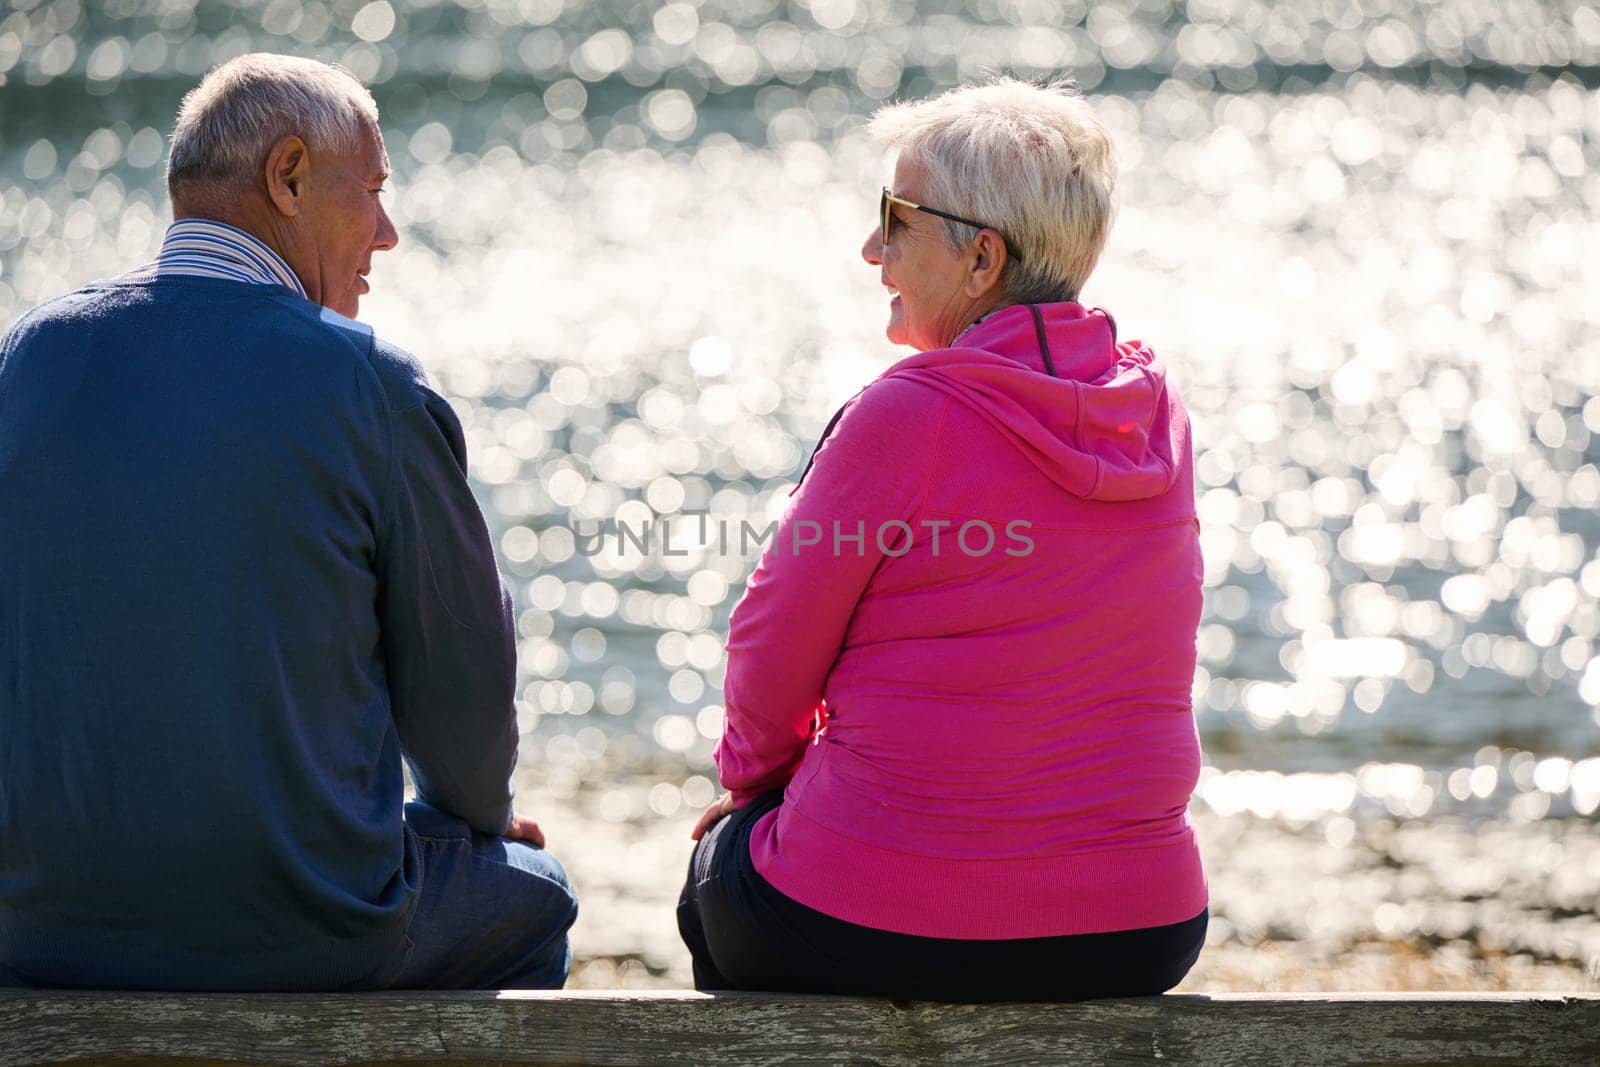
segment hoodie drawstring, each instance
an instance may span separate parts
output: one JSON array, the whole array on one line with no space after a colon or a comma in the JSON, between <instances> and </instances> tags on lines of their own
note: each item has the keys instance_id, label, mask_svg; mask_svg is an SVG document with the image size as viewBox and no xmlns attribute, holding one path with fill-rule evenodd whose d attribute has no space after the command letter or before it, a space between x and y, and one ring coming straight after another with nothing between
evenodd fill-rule
<instances>
[{"instance_id":1,"label":"hoodie drawstring","mask_svg":"<svg viewBox=\"0 0 1600 1067\"><path fill-rule=\"evenodd\" d=\"M1044 366L1048 374L1052 377L1058 377L1054 367L1046 336L1045 326L1042 315L1037 305L1029 304L1027 306L1032 316L1036 329L1037 337Z\"/></svg>"}]
</instances>

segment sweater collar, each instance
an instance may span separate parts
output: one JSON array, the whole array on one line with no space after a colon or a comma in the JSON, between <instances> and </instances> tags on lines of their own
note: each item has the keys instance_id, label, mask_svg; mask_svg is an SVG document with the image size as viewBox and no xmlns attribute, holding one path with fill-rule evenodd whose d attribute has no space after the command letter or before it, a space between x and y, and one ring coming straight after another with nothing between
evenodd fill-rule
<instances>
[{"instance_id":1,"label":"sweater collar","mask_svg":"<svg viewBox=\"0 0 1600 1067\"><path fill-rule=\"evenodd\" d=\"M284 286L305 299L307 294L299 279L280 256L264 243L244 230L219 221L197 218L175 220L168 229L156 260L150 267L155 277L182 275L218 278L249 283Z\"/></svg>"}]
</instances>

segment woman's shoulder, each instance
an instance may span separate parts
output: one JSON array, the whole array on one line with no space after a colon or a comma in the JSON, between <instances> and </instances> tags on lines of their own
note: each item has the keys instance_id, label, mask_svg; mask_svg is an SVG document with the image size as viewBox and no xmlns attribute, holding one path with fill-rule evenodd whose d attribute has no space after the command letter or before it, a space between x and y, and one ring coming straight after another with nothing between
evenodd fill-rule
<instances>
[{"instance_id":1,"label":"woman's shoulder","mask_svg":"<svg viewBox=\"0 0 1600 1067\"><path fill-rule=\"evenodd\" d=\"M893 471L910 476L923 469L935 453L950 399L934 388L916 381L890 377L879 377L846 402L822 435L813 459L825 479L847 469L857 478L869 471ZM809 463L801 480L813 470Z\"/></svg>"},{"instance_id":2,"label":"woman's shoulder","mask_svg":"<svg viewBox=\"0 0 1600 1067\"><path fill-rule=\"evenodd\" d=\"M915 380L885 376L875 380L844 405L829 438L853 453L884 457L903 456L909 452L925 451L933 441L949 399L936 388Z\"/></svg>"},{"instance_id":3,"label":"woman's shoulder","mask_svg":"<svg viewBox=\"0 0 1600 1067\"><path fill-rule=\"evenodd\" d=\"M870 421L877 424L903 426L912 425L922 426L930 416L936 416L948 399L943 392L927 382L894 373L892 369L871 382L845 406L841 420Z\"/></svg>"}]
</instances>

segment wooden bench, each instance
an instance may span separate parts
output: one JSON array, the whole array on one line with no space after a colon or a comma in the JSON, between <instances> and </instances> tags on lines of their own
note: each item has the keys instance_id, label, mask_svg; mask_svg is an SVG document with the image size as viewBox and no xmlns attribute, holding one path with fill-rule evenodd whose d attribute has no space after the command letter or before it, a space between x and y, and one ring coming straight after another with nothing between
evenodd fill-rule
<instances>
[{"instance_id":1,"label":"wooden bench","mask_svg":"<svg viewBox=\"0 0 1600 1067\"><path fill-rule=\"evenodd\" d=\"M0 992L0 1064L17 1067L84 1062L131 1064L464 1064L513 1063L605 1065L821 1063L928 1064L996 1063L1217 1065L1496 1064L1586 1067L1600 1063L1600 995L1492 994L1180 995L1071 1005L1009 1004L975 1006L792 995L622 992L181 995L107 992Z\"/></svg>"}]
</instances>

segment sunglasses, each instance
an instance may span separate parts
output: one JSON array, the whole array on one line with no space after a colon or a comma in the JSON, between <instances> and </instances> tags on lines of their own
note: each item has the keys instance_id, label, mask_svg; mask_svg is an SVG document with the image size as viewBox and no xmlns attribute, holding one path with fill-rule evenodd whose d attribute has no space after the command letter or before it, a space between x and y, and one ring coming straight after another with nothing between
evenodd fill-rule
<instances>
[{"instance_id":1,"label":"sunglasses","mask_svg":"<svg viewBox=\"0 0 1600 1067\"><path fill-rule=\"evenodd\" d=\"M1021 263L1022 257L1015 249L1010 241L994 227L969 219L933 208L918 204L890 193L887 187L883 187L880 203L881 229L881 240L884 245L888 244L892 235L895 218L893 211L895 205L922 212L979 229L991 229L1001 236L1010 257Z\"/></svg>"}]
</instances>

